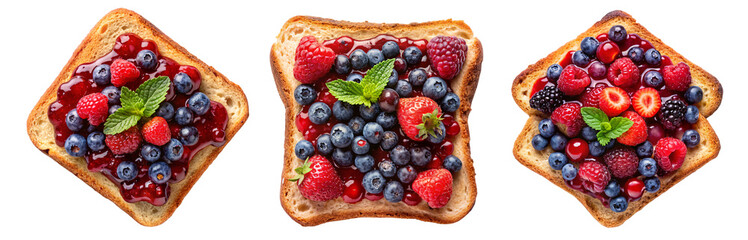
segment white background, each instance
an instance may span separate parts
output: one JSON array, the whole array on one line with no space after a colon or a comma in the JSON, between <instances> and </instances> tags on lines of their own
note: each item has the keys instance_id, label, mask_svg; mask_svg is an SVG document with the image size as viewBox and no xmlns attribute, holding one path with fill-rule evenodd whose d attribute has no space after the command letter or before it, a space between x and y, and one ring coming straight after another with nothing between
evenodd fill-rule
<instances>
[{"instance_id":1,"label":"white background","mask_svg":"<svg viewBox=\"0 0 748 240\"><path fill-rule=\"evenodd\" d=\"M339 2L303 1L224 2L212 0L192 2L129 1L103 2L50 1L46 2L4 1L0 5L0 110L0 163L0 239L37 238L193 239L204 238L298 238L321 239L333 238L396 239L496 238L627 239L642 237L714 237L745 238L747 191L743 174L746 168L745 139L746 63L746 4L731 5L715 1L684 2L626 1L606 2L549 1L545 2L515 1L505 3L464 1L411 3L407 1L343 1ZM401 219L354 219L305 228L292 221L281 208L278 197L281 170L284 112L273 81L268 62L269 49L283 23L293 15L312 15L354 21L391 22L413 22L453 18L467 21L484 46L483 69L470 120L472 147L479 193L475 207L464 219L454 224L444 225ZM643 209L621 227L609 229L598 224L575 198L518 163L512 154L513 143L527 117L514 103L510 94L511 80L524 69L588 28L608 12L617 9L625 10L670 46L717 77L726 89L722 106L709 120L723 143L719 156ZM249 101L250 119L197 183L171 218L161 226L150 228L141 226L110 202L35 148L26 134L25 125L28 114L87 33L100 18L117 7L126 7L141 14L181 45L243 87Z\"/></svg>"}]
</instances>

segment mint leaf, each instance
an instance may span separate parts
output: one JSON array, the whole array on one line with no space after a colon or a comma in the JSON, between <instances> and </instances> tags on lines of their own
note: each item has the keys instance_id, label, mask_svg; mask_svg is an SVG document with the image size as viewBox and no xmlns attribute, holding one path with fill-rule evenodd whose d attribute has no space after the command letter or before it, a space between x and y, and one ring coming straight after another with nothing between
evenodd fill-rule
<instances>
[{"instance_id":1,"label":"mint leaf","mask_svg":"<svg viewBox=\"0 0 748 240\"><path fill-rule=\"evenodd\" d=\"M363 89L360 83L350 81L346 81L338 79L330 82L326 84L329 90L329 92L339 100L353 105L359 105L364 104L370 106L371 102L363 96Z\"/></svg>"},{"instance_id":2,"label":"mint leaf","mask_svg":"<svg viewBox=\"0 0 748 240\"><path fill-rule=\"evenodd\" d=\"M633 126L633 121L627 118L621 117L615 117L610 121L611 129L605 133L606 137L613 139L619 137Z\"/></svg>"},{"instance_id":3,"label":"mint leaf","mask_svg":"<svg viewBox=\"0 0 748 240\"><path fill-rule=\"evenodd\" d=\"M394 68L394 59L389 59L379 63L374 66L369 70L361 81L361 85L363 86L363 93L364 97L372 102L377 101L383 90L387 84Z\"/></svg>"},{"instance_id":4,"label":"mint leaf","mask_svg":"<svg viewBox=\"0 0 748 240\"><path fill-rule=\"evenodd\" d=\"M104 125L104 133L110 135L117 134L124 131L137 124L140 119L150 117L159 108L160 103L164 101L171 82L168 77L162 77L164 76L151 79L143 83L134 92L126 87L121 87L120 99L122 107L115 112L109 115Z\"/></svg>"},{"instance_id":5,"label":"mint leaf","mask_svg":"<svg viewBox=\"0 0 748 240\"><path fill-rule=\"evenodd\" d=\"M140 118L140 116L132 113L135 109L130 108L122 107L114 113L109 116L104 124L104 128L103 133L110 135L116 134L124 131L136 125Z\"/></svg>"},{"instance_id":6,"label":"mint leaf","mask_svg":"<svg viewBox=\"0 0 748 240\"><path fill-rule=\"evenodd\" d=\"M585 123L592 128L599 131L603 130L605 128L601 124L609 121L607 115L601 110L597 108L591 107L582 107L581 110L581 114Z\"/></svg>"},{"instance_id":7,"label":"mint leaf","mask_svg":"<svg viewBox=\"0 0 748 240\"><path fill-rule=\"evenodd\" d=\"M126 87L121 87L120 99L122 107L123 108L138 109L142 109L145 102L137 93L133 91Z\"/></svg>"},{"instance_id":8,"label":"mint leaf","mask_svg":"<svg viewBox=\"0 0 748 240\"><path fill-rule=\"evenodd\" d=\"M170 81L169 77L161 76L149 80L141 84L136 91L137 93L144 101L143 117L150 117L158 108L161 102L165 100L165 97L169 89Z\"/></svg>"},{"instance_id":9,"label":"mint leaf","mask_svg":"<svg viewBox=\"0 0 748 240\"><path fill-rule=\"evenodd\" d=\"M601 132L603 131L599 132L598 131L597 136L598 142L603 146L605 146L609 143L611 139L606 136L606 132Z\"/></svg>"}]
</instances>

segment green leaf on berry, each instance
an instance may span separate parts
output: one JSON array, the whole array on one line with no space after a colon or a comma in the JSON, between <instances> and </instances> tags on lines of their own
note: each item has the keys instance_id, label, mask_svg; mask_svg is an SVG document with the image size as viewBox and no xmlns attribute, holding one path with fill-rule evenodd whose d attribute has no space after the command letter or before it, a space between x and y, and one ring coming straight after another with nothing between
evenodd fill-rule
<instances>
[{"instance_id":1,"label":"green leaf on berry","mask_svg":"<svg viewBox=\"0 0 748 240\"><path fill-rule=\"evenodd\" d=\"M583 119L587 125L596 130L598 130L597 137L599 143L604 146L608 144L612 140L619 137L633 126L633 121L627 118L621 117L615 117L611 119L600 109L592 107L584 107L580 110Z\"/></svg>"},{"instance_id":2,"label":"green leaf on berry","mask_svg":"<svg viewBox=\"0 0 748 240\"><path fill-rule=\"evenodd\" d=\"M121 104L123 108L142 109L144 105L145 101L143 98L142 98L135 92L126 87L122 87L121 89L120 98Z\"/></svg>"},{"instance_id":3,"label":"green leaf on berry","mask_svg":"<svg viewBox=\"0 0 748 240\"><path fill-rule=\"evenodd\" d=\"M437 137L437 135L444 134L439 126L443 118L439 114L439 109L434 109L433 113L427 113L422 115L422 123L415 126L419 129L418 138L423 138L428 136L426 135L430 135L433 137Z\"/></svg>"},{"instance_id":4,"label":"green leaf on berry","mask_svg":"<svg viewBox=\"0 0 748 240\"><path fill-rule=\"evenodd\" d=\"M171 82L168 77L163 76L148 80L140 85L135 92L126 87L121 87L120 99L122 107L115 112L109 115L104 125L104 133L110 135L118 134L136 125L140 119L150 117L158 108L160 103L164 101Z\"/></svg>"},{"instance_id":5,"label":"green leaf on berry","mask_svg":"<svg viewBox=\"0 0 748 240\"><path fill-rule=\"evenodd\" d=\"M124 107L119 109L114 113L108 116L107 120L104 124L104 129L103 133L110 135L116 134L124 131L136 125L141 116L132 114L133 109Z\"/></svg>"},{"instance_id":6,"label":"green leaf on berry","mask_svg":"<svg viewBox=\"0 0 748 240\"><path fill-rule=\"evenodd\" d=\"M303 164L299 167L295 168L294 170L297 175L294 177L287 180L294 182L302 182L305 174L311 171L311 164L312 162L307 158Z\"/></svg>"},{"instance_id":7,"label":"green leaf on berry","mask_svg":"<svg viewBox=\"0 0 748 240\"><path fill-rule=\"evenodd\" d=\"M326 83L327 86L333 96L339 100L354 105L359 105L363 104L370 108L372 102L376 102L386 86L394 68L394 59L388 59L377 64L368 70L366 74L360 83L349 81L345 81L340 79Z\"/></svg>"},{"instance_id":8,"label":"green leaf on berry","mask_svg":"<svg viewBox=\"0 0 748 240\"><path fill-rule=\"evenodd\" d=\"M359 83L351 81L346 81L338 79L330 82L326 84L331 94L341 101L351 104L359 105L362 104L370 103L363 95L363 88Z\"/></svg>"},{"instance_id":9,"label":"green leaf on berry","mask_svg":"<svg viewBox=\"0 0 748 240\"><path fill-rule=\"evenodd\" d=\"M160 76L149 80L140 85L136 91L139 96L145 101L144 106L143 117L150 117L159 107L160 103L164 101L166 96L169 89L170 79L164 76Z\"/></svg>"},{"instance_id":10,"label":"green leaf on berry","mask_svg":"<svg viewBox=\"0 0 748 240\"><path fill-rule=\"evenodd\" d=\"M584 121L589 126L594 129L599 131L603 129L601 124L609 121L607 115L601 110L597 108L591 107L584 107L580 110Z\"/></svg>"}]
</instances>

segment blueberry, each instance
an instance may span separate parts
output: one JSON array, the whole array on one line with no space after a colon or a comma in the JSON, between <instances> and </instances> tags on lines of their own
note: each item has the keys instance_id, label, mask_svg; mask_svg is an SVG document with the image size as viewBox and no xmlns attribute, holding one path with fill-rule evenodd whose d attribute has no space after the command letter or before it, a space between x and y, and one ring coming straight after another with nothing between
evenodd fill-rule
<instances>
[{"instance_id":1,"label":"blueberry","mask_svg":"<svg viewBox=\"0 0 748 240\"><path fill-rule=\"evenodd\" d=\"M350 150L341 148L335 148L332 153L332 158L335 163L339 166L344 167L348 167L354 165L353 154Z\"/></svg>"},{"instance_id":2,"label":"blueberry","mask_svg":"<svg viewBox=\"0 0 748 240\"><path fill-rule=\"evenodd\" d=\"M641 144L637 146L636 151L638 157L643 158L651 157L653 153L653 145L648 141L646 141Z\"/></svg>"},{"instance_id":3,"label":"blueberry","mask_svg":"<svg viewBox=\"0 0 748 240\"><path fill-rule=\"evenodd\" d=\"M307 159L315 153L314 147L312 143L310 141L306 140L301 140L295 145L294 152L297 158L302 159L300 160L305 160Z\"/></svg>"},{"instance_id":4,"label":"blueberry","mask_svg":"<svg viewBox=\"0 0 748 240\"><path fill-rule=\"evenodd\" d=\"M401 166L405 165L409 163L411 159L410 151L405 147L401 145L396 145L390 152L390 157L393 162L398 165Z\"/></svg>"},{"instance_id":5,"label":"blueberry","mask_svg":"<svg viewBox=\"0 0 748 240\"><path fill-rule=\"evenodd\" d=\"M182 141L183 145L187 146L191 146L196 145L199 139L199 133L196 127L192 126L184 126L186 127L182 127L178 133L180 141Z\"/></svg>"},{"instance_id":6,"label":"blueberry","mask_svg":"<svg viewBox=\"0 0 748 240\"><path fill-rule=\"evenodd\" d=\"M573 64L581 68L587 67L589 64L591 60L589 56L585 54L581 51L575 51L572 56L572 60Z\"/></svg>"},{"instance_id":7,"label":"blueberry","mask_svg":"<svg viewBox=\"0 0 748 240\"><path fill-rule=\"evenodd\" d=\"M182 94L186 94L192 90L193 86L193 80L185 73L180 72L175 75L173 81L175 91Z\"/></svg>"},{"instance_id":8,"label":"blueberry","mask_svg":"<svg viewBox=\"0 0 748 240\"><path fill-rule=\"evenodd\" d=\"M365 105L360 105L359 110L359 114L364 120L369 121L375 121L376 117L380 113L380 109L378 103L372 103L370 107L368 107Z\"/></svg>"},{"instance_id":9,"label":"blueberry","mask_svg":"<svg viewBox=\"0 0 748 240\"><path fill-rule=\"evenodd\" d=\"M181 159L183 155L184 151L184 147L181 141L173 138L163 146L163 154L164 158L170 161L176 161Z\"/></svg>"},{"instance_id":10,"label":"blueberry","mask_svg":"<svg viewBox=\"0 0 748 240\"><path fill-rule=\"evenodd\" d=\"M685 99L688 103L693 104L700 102L703 98L703 92L701 88L697 86L690 86L686 91L684 94Z\"/></svg>"},{"instance_id":11,"label":"blueberry","mask_svg":"<svg viewBox=\"0 0 748 240\"><path fill-rule=\"evenodd\" d=\"M551 138L556 132L556 126L552 123L551 119L544 119L540 121L538 125L538 129L540 133L540 135L546 138Z\"/></svg>"},{"instance_id":12,"label":"blueberry","mask_svg":"<svg viewBox=\"0 0 748 240\"><path fill-rule=\"evenodd\" d=\"M404 98L406 97L410 97L411 93L412 93L413 89L411 85L408 81L402 80L398 80L394 89L395 89L399 96Z\"/></svg>"},{"instance_id":13,"label":"blueberry","mask_svg":"<svg viewBox=\"0 0 748 240\"><path fill-rule=\"evenodd\" d=\"M382 47L381 51L385 58L390 59L388 58L393 58L399 56L400 52L400 49L398 44L394 41L387 41Z\"/></svg>"},{"instance_id":14,"label":"blueberry","mask_svg":"<svg viewBox=\"0 0 748 240\"><path fill-rule=\"evenodd\" d=\"M444 112L447 112L452 113L458 110L460 105L460 99L458 95L452 92L451 92L449 93L448 93L443 97L439 103L440 106Z\"/></svg>"},{"instance_id":15,"label":"blueberry","mask_svg":"<svg viewBox=\"0 0 748 240\"><path fill-rule=\"evenodd\" d=\"M119 109L121 108L121 105L111 105L109 108L108 112L110 115L114 113Z\"/></svg>"},{"instance_id":16,"label":"blueberry","mask_svg":"<svg viewBox=\"0 0 748 240\"><path fill-rule=\"evenodd\" d=\"M576 178L578 170L576 168L573 164L569 163L566 163L562 168L562 176L564 180L570 181Z\"/></svg>"},{"instance_id":17,"label":"blueberry","mask_svg":"<svg viewBox=\"0 0 748 240\"><path fill-rule=\"evenodd\" d=\"M362 136L358 136L354 137L353 142L351 146L352 151L356 154L362 155L368 153L370 149L370 145L368 141Z\"/></svg>"},{"instance_id":18,"label":"blueberry","mask_svg":"<svg viewBox=\"0 0 748 240\"><path fill-rule=\"evenodd\" d=\"M457 157L453 155L448 155L443 161L443 167L448 170L453 174L457 172L461 169L462 165L462 161Z\"/></svg>"},{"instance_id":19,"label":"blueberry","mask_svg":"<svg viewBox=\"0 0 748 240\"><path fill-rule=\"evenodd\" d=\"M700 136L697 130L690 129L685 131L682 137L682 140L688 148L692 148L697 146L700 142Z\"/></svg>"},{"instance_id":20,"label":"blueberry","mask_svg":"<svg viewBox=\"0 0 748 240\"><path fill-rule=\"evenodd\" d=\"M624 196L620 196L610 200L609 204L612 211L613 210L615 212L622 212L626 210L628 206L628 204L627 200Z\"/></svg>"},{"instance_id":21,"label":"blueberry","mask_svg":"<svg viewBox=\"0 0 748 240\"><path fill-rule=\"evenodd\" d=\"M101 93L107 97L109 105L113 105L120 104L120 89L114 86L108 86L102 90Z\"/></svg>"},{"instance_id":22,"label":"blueberry","mask_svg":"<svg viewBox=\"0 0 748 240\"><path fill-rule=\"evenodd\" d=\"M138 167L131 161L123 161L118 164L116 172L117 178L118 178L124 181L128 181L132 180L136 178L138 174Z\"/></svg>"},{"instance_id":23,"label":"blueberry","mask_svg":"<svg viewBox=\"0 0 748 240\"><path fill-rule=\"evenodd\" d=\"M593 141L597 140L596 134L597 136L598 131L588 126L586 127L584 127L581 131L581 135L583 139L589 142L589 141Z\"/></svg>"},{"instance_id":24,"label":"blueberry","mask_svg":"<svg viewBox=\"0 0 748 240\"><path fill-rule=\"evenodd\" d=\"M621 190L619 183L616 181L610 181L604 190L604 194L609 197L612 198L617 196L620 194Z\"/></svg>"},{"instance_id":25,"label":"blueberry","mask_svg":"<svg viewBox=\"0 0 748 240\"><path fill-rule=\"evenodd\" d=\"M64 147L66 151L70 156L77 157L82 157L88 150L87 142L86 138L81 135L77 134L71 134L66 140L64 144Z\"/></svg>"},{"instance_id":26,"label":"blueberry","mask_svg":"<svg viewBox=\"0 0 748 240\"><path fill-rule=\"evenodd\" d=\"M551 148L555 151L564 151L568 141L568 139L562 134L557 133L551 137L550 142Z\"/></svg>"},{"instance_id":27,"label":"blueberry","mask_svg":"<svg viewBox=\"0 0 748 240\"><path fill-rule=\"evenodd\" d=\"M172 174L171 169L167 163L163 161L159 161L154 163L150 166L148 170L148 174L151 180L152 181L157 184L162 184L168 182Z\"/></svg>"},{"instance_id":28,"label":"blueberry","mask_svg":"<svg viewBox=\"0 0 748 240\"><path fill-rule=\"evenodd\" d=\"M640 174L646 177L650 177L654 176L657 172L658 168L657 163L654 159L650 158L644 158L639 161L638 166L638 170Z\"/></svg>"},{"instance_id":29,"label":"blueberry","mask_svg":"<svg viewBox=\"0 0 748 240\"><path fill-rule=\"evenodd\" d=\"M69 130L76 132L80 130L85 126L86 120L82 119L78 114L76 109L74 107L73 109L69 111L66 115L66 124Z\"/></svg>"},{"instance_id":30,"label":"blueberry","mask_svg":"<svg viewBox=\"0 0 748 240\"><path fill-rule=\"evenodd\" d=\"M153 51L149 50L145 49L147 50L142 50L137 54L136 59L136 64L140 66L143 70L150 71L155 70L158 63L158 60L155 53Z\"/></svg>"},{"instance_id":31,"label":"blueberry","mask_svg":"<svg viewBox=\"0 0 748 240\"><path fill-rule=\"evenodd\" d=\"M372 67L381 62L385 59L383 54L382 53L379 49L371 49L366 53L368 58L369 67Z\"/></svg>"},{"instance_id":32,"label":"blueberry","mask_svg":"<svg viewBox=\"0 0 748 240\"><path fill-rule=\"evenodd\" d=\"M389 78L388 77L388 82L386 86L386 87L391 88L396 88L396 87L398 84L399 79L399 75L397 71L394 68Z\"/></svg>"},{"instance_id":33,"label":"blueberry","mask_svg":"<svg viewBox=\"0 0 748 240\"><path fill-rule=\"evenodd\" d=\"M208 112L209 109L211 104L210 100L207 95L201 92L196 92L187 100L187 104L188 108L198 115L202 115Z\"/></svg>"},{"instance_id":34,"label":"blueberry","mask_svg":"<svg viewBox=\"0 0 748 240\"><path fill-rule=\"evenodd\" d=\"M409 65L413 66L418 64L422 61L423 54L419 48L414 46L409 46L411 47L406 48L403 53L403 57L407 63Z\"/></svg>"},{"instance_id":35,"label":"blueberry","mask_svg":"<svg viewBox=\"0 0 748 240\"><path fill-rule=\"evenodd\" d=\"M534 148L539 151L541 151L545 149L548 146L549 142L546 138L542 137L539 133L532 138L531 143L533 147Z\"/></svg>"},{"instance_id":36,"label":"blueberry","mask_svg":"<svg viewBox=\"0 0 748 240\"><path fill-rule=\"evenodd\" d=\"M369 63L367 53L361 49L356 49L358 50L353 51L350 56L351 65L353 69L363 69L367 67Z\"/></svg>"},{"instance_id":37,"label":"blueberry","mask_svg":"<svg viewBox=\"0 0 748 240\"><path fill-rule=\"evenodd\" d=\"M616 26L611 27L608 33L608 38L612 41L619 43L620 43L626 40L628 35L626 30L623 26L619 25L614 25Z\"/></svg>"},{"instance_id":38,"label":"blueberry","mask_svg":"<svg viewBox=\"0 0 748 240\"><path fill-rule=\"evenodd\" d=\"M316 139L316 149L319 154L323 155L327 155L333 152L334 146L332 145L331 138L329 133L326 133L321 135Z\"/></svg>"},{"instance_id":39,"label":"blueberry","mask_svg":"<svg viewBox=\"0 0 748 240\"><path fill-rule=\"evenodd\" d=\"M154 162L160 159L162 154L161 149L158 147L154 145L150 144L144 144L141 149L140 154L145 160L150 162Z\"/></svg>"},{"instance_id":40,"label":"blueberry","mask_svg":"<svg viewBox=\"0 0 748 240\"><path fill-rule=\"evenodd\" d=\"M340 121L346 121L350 120L353 116L355 112L355 110L354 106L348 103L340 101L336 101L333 105L332 111L333 117L334 115L336 119Z\"/></svg>"},{"instance_id":41,"label":"blueberry","mask_svg":"<svg viewBox=\"0 0 748 240\"><path fill-rule=\"evenodd\" d=\"M438 144L443 142L446 137L446 129L443 123L444 122L439 122L439 127L435 130L433 135L428 133L427 137L427 141L428 141L434 144Z\"/></svg>"},{"instance_id":42,"label":"blueberry","mask_svg":"<svg viewBox=\"0 0 748 240\"><path fill-rule=\"evenodd\" d=\"M659 71L647 71L644 76L644 82L647 86L655 88L661 88L664 83L663 77Z\"/></svg>"},{"instance_id":43,"label":"blueberry","mask_svg":"<svg viewBox=\"0 0 748 240\"><path fill-rule=\"evenodd\" d=\"M171 103L167 102L162 102L159 106L159 107L153 115L161 117L168 121L175 117L175 109L173 105Z\"/></svg>"},{"instance_id":44,"label":"blueberry","mask_svg":"<svg viewBox=\"0 0 748 240\"><path fill-rule=\"evenodd\" d=\"M661 56L660 52L653 48L650 49L646 51L644 56L645 62L651 66L659 66L661 62Z\"/></svg>"},{"instance_id":45,"label":"blueberry","mask_svg":"<svg viewBox=\"0 0 748 240\"><path fill-rule=\"evenodd\" d=\"M386 183L386 180L378 170L372 170L374 171L370 171L365 174L362 180L362 184L366 192L373 194L378 194L382 192Z\"/></svg>"},{"instance_id":46,"label":"blueberry","mask_svg":"<svg viewBox=\"0 0 748 240\"><path fill-rule=\"evenodd\" d=\"M423 86L423 85L428 77L428 75L424 70L419 68L420 69L415 69L411 70L408 76L408 80L412 86L419 87Z\"/></svg>"},{"instance_id":47,"label":"blueberry","mask_svg":"<svg viewBox=\"0 0 748 240\"><path fill-rule=\"evenodd\" d=\"M88 148L92 150L93 151L98 151L102 150L106 147L105 142L105 137L106 137L102 132L96 131L91 133L87 136L86 140Z\"/></svg>"},{"instance_id":48,"label":"blueberry","mask_svg":"<svg viewBox=\"0 0 748 240\"><path fill-rule=\"evenodd\" d=\"M94 82L96 82L98 85L103 86L108 85L110 82L111 74L110 69L110 65L104 64L102 64L95 67L92 73Z\"/></svg>"},{"instance_id":49,"label":"blueberry","mask_svg":"<svg viewBox=\"0 0 748 240\"><path fill-rule=\"evenodd\" d=\"M375 164L375 162L374 158L370 155L366 154L367 155L358 155L355 157L354 164L359 171L363 173L371 172Z\"/></svg>"},{"instance_id":50,"label":"blueberry","mask_svg":"<svg viewBox=\"0 0 748 240\"><path fill-rule=\"evenodd\" d=\"M398 122L398 120L395 114L393 113L382 112L377 116L376 121L379 125L381 125L383 129L390 129L395 126Z\"/></svg>"},{"instance_id":51,"label":"blueberry","mask_svg":"<svg viewBox=\"0 0 748 240\"><path fill-rule=\"evenodd\" d=\"M358 82L360 83L363 78L364 77L360 74L356 73L351 73L346 77L346 81L351 81Z\"/></svg>"},{"instance_id":52,"label":"blueberry","mask_svg":"<svg viewBox=\"0 0 748 240\"><path fill-rule=\"evenodd\" d=\"M400 181L401 182L407 184L411 183L417 176L417 170L413 167L409 165L408 165L398 169L397 176Z\"/></svg>"},{"instance_id":53,"label":"blueberry","mask_svg":"<svg viewBox=\"0 0 748 240\"><path fill-rule=\"evenodd\" d=\"M598 141L593 141L588 144L588 146L590 155L597 157L598 157L602 156L605 152L606 151L606 147L601 145Z\"/></svg>"},{"instance_id":54,"label":"blueberry","mask_svg":"<svg viewBox=\"0 0 748 240\"><path fill-rule=\"evenodd\" d=\"M363 135L370 143L375 144L379 144L383 138L383 134L384 130L383 130L382 126L375 122L369 122L364 126L363 131Z\"/></svg>"},{"instance_id":55,"label":"blueberry","mask_svg":"<svg viewBox=\"0 0 748 240\"><path fill-rule=\"evenodd\" d=\"M348 74L351 70L351 62L349 58L345 55L337 55L334 61L333 66L333 68L337 74Z\"/></svg>"},{"instance_id":56,"label":"blueberry","mask_svg":"<svg viewBox=\"0 0 748 240\"><path fill-rule=\"evenodd\" d=\"M546 72L546 76L549 80L554 82L558 80L563 70L563 69L559 64L554 64L550 66L549 66Z\"/></svg>"},{"instance_id":57,"label":"blueberry","mask_svg":"<svg viewBox=\"0 0 748 240\"><path fill-rule=\"evenodd\" d=\"M345 124L339 123L334 125L330 133L331 141L334 146L338 148L342 148L350 146L354 136L354 134L350 127Z\"/></svg>"},{"instance_id":58,"label":"blueberry","mask_svg":"<svg viewBox=\"0 0 748 240\"><path fill-rule=\"evenodd\" d=\"M642 48L638 47L633 47L628 50L627 55L635 64L639 64L640 63L644 60L644 52Z\"/></svg>"},{"instance_id":59,"label":"blueberry","mask_svg":"<svg viewBox=\"0 0 748 240\"><path fill-rule=\"evenodd\" d=\"M699 110L696 106L690 105L686 108L686 112L684 116L685 120L689 123L694 124L698 121L699 117Z\"/></svg>"},{"instance_id":60,"label":"blueberry","mask_svg":"<svg viewBox=\"0 0 748 240\"><path fill-rule=\"evenodd\" d=\"M192 110L186 107L181 107L176 110L174 118L175 120L178 124L183 126L192 124L193 119L194 119Z\"/></svg>"},{"instance_id":61,"label":"blueberry","mask_svg":"<svg viewBox=\"0 0 748 240\"><path fill-rule=\"evenodd\" d=\"M389 160L385 160L378 163L378 169L382 175L388 178L396 176L397 168L393 162Z\"/></svg>"},{"instance_id":62,"label":"blueberry","mask_svg":"<svg viewBox=\"0 0 748 240\"><path fill-rule=\"evenodd\" d=\"M384 131L382 140L380 143L380 147L384 150L388 151L395 147L398 143L399 139L398 135L393 131Z\"/></svg>"},{"instance_id":63,"label":"blueberry","mask_svg":"<svg viewBox=\"0 0 748 240\"><path fill-rule=\"evenodd\" d=\"M616 141L615 139L611 139L613 140L609 140L611 141L605 146L608 150L613 148L615 145Z\"/></svg>"},{"instance_id":64,"label":"blueberry","mask_svg":"<svg viewBox=\"0 0 748 240\"><path fill-rule=\"evenodd\" d=\"M426 166L431 160L432 159L432 155L431 151L423 147L414 147L410 149L411 157L411 161L413 165L420 167Z\"/></svg>"},{"instance_id":65,"label":"blueberry","mask_svg":"<svg viewBox=\"0 0 748 240\"><path fill-rule=\"evenodd\" d=\"M438 101L440 99L447 94L447 86L446 82L442 79L438 77L431 77L426 80L423 86L422 91L423 95Z\"/></svg>"},{"instance_id":66,"label":"blueberry","mask_svg":"<svg viewBox=\"0 0 748 240\"><path fill-rule=\"evenodd\" d=\"M317 124L317 125L326 123L329 119L331 115L331 111L330 107L326 104L322 102L314 102L310 107L308 111L308 115L309 119L312 123Z\"/></svg>"},{"instance_id":67,"label":"blueberry","mask_svg":"<svg viewBox=\"0 0 748 240\"><path fill-rule=\"evenodd\" d=\"M363 118L356 116L357 117L353 117L347 124L352 131L354 135L361 135L363 132L363 128L366 122L365 121Z\"/></svg>"},{"instance_id":68,"label":"blueberry","mask_svg":"<svg viewBox=\"0 0 748 240\"><path fill-rule=\"evenodd\" d=\"M561 170L563 166L567 163L568 163L568 160L565 154L561 152L555 152L550 154L548 160L550 165L552 169L557 170Z\"/></svg>"},{"instance_id":69,"label":"blueberry","mask_svg":"<svg viewBox=\"0 0 748 240\"><path fill-rule=\"evenodd\" d=\"M659 178L655 177L652 177L644 179L644 183L646 191L652 193L653 193L657 192L660 188L660 182Z\"/></svg>"},{"instance_id":70,"label":"blueberry","mask_svg":"<svg viewBox=\"0 0 748 240\"><path fill-rule=\"evenodd\" d=\"M390 202L396 203L402 201L402 200L404 196L404 189L401 183L397 181L388 181L385 186L384 191L384 198Z\"/></svg>"},{"instance_id":71,"label":"blueberry","mask_svg":"<svg viewBox=\"0 0 748 240\"><path fill-rule=\"evenodd\" d=\"M596 52L599 44L598 40L592 37L587 37L582 40L580 44L581 52L582 52L587 56L596 56Z\"/></svg>"}]
</instances>

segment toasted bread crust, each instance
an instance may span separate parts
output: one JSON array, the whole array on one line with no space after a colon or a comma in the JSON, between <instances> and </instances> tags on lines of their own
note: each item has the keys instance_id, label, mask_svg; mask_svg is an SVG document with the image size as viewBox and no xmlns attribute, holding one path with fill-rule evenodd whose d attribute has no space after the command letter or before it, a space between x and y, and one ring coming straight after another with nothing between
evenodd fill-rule
<instances>
[{"instance_id":1,"label":"toasted bread crust","mask_svg":"<svg viewBox=\"0 0 748 240\"><path fill-rule=\"evenodd\" d=\"M107 14L97 23L78 47L59 75L42 96L30 114L27 123L27 130L30 138L36 147L82 180L102 195L114 203L139 223L146 226L156 226L167 220L174 212L194 184L244 123L248 116L247 101L242 89L213 68L204 63L175 42L143 17L127 9L115 9ZM171 194L167 202L161 206L154 206L145 202L128 203L123 200L118 187L101 173L88 171L85 160L81 157L76 158L67 155L64 148L56 145L54 138L54 129L48 118L48 106L58 98L56 92L60 85L68 81L78 65L94 61L111 51L117 36L127 32L134 33L145 39L149 39L157 43L161 55L168 57L182 64L192 65L200 71L202 79L200 90L208 95L211 100L219 102L226 107L229 118L225 132L226 140L224 145L220 147L208 146L195 155L191 161L186 178L175 184L170 184Z\"/></svg>"},{"instance_id":2,"label":"toasted bread crust","mask_svg":"<svg viewBox=\"0 0 748 240\"><path fill-rule=\"evenodd\" d=\"M410 218L439 223L453 223L464 217L473 207L477 192L474 175L473 161L470 155L468 125L467 121L471 108L471 104L478 81L482 60L482 47L480 41L474 37L470 28L461 21L446 20L422 23L396 24L357 23L305 16L297 16L287 20L270 52L270 61L278 92L286 108L286 122L284 148L284 164L280 195L281 204L292 219L304 226L311 226L333 221L361 217L383 217ZM294 124L296 113L302 108L293 99L293 91L299 83L293 77L292 71L294 50L302 35L313 35L322 40L346 35L358 39L367 39L381 34L388 34L398 37L408 37L416 39L429 39L437 35L456 35L467 40L469 50L465 64L457 77L451 81L452 88L462 99L460 108L455 114L455 119L461 126L461 132L454 142L454 154L463 161L463 169L455 174L453 195L449 205L439 209L430 209L425 202L415 206L409 206L403 203L390 203L383 199L378 201L364 200L355 204L347 204L340 199L324 202L313 202L301 196L295 183L285 180L292 177L293 169L302 163L293 155L294 144L303 137Z\"/></svg>"}]
</instances>

